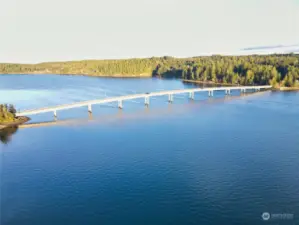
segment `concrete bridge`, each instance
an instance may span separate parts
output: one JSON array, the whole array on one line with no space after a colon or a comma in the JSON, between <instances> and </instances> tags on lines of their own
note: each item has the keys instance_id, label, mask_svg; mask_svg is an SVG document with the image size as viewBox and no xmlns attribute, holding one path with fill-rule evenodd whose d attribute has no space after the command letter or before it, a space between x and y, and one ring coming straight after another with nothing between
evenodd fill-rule
<instances>
[{"instance_id":1,"label":"concrete bridge","mask_svg":"<svg viewBox=\"0 0 299 225\"><path fill-rule=\"evenodd\" d=\"M148 93L127 95L125 96L112 97L108 98L93 100L61 105L51 107L47 107L38 109L28 110L16 113L16 116L24 116L38 114L42 113L53 112L55 117L57 117L57 111L86 106L88 107L88 112L92 113L92 105L108 103L117 102L119 108L123 108L123 101L144 98L147 107L150 103L150 97L159 96L168 96L168 101L173 103L173 95L189 93L189 98L194 100L194 93L199 92L207 92L208 96L212 97L215 90L216 91L223 91L226 95L230 95L232 90L236 90L244 93L248 90L259 91L263 89L269 89L273 86L267 85L264 86L248 86L222 87L200 88L187 89L171 90L154 92Z\"/></svg>"}]
</instances>

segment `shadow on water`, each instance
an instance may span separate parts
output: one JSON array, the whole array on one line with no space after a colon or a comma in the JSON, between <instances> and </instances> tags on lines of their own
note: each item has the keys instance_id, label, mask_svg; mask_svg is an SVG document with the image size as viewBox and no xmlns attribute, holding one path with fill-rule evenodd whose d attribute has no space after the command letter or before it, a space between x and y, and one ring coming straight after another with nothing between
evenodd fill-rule
<instances>
[{"instance_id":1,"label":"shadow on water","mask_svg":"<svg viewBox=\"0 0 299 225\"><path fill-rule=\"evenodd\" d=\"M18 126L13 126L11 127L7 127L3 129L0 130L0 139L1 143L6 144L7 144L11 141L12 135L16 133L18 129Z\"/></svg>"}]
</instances>

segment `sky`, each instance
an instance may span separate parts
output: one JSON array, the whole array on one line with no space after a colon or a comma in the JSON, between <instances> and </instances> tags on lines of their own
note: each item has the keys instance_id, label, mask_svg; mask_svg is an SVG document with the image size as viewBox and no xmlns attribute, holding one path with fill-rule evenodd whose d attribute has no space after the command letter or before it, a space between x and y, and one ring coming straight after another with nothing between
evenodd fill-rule
<instances>
[{"instance_id":1,"label":"sky","mask_svg":"<svg viewBox=\"0 0 299 225\"><path fill-rule=\"evenodd\" d=\"M0 7L0 62L31 63L50 61L62 61L92 59L113 59L138 57L167 56L183 57L214 54L233 54L244 48L259 46L294 45L299 49L299 0L1 0Z\"/></svg>"}]
</instances>

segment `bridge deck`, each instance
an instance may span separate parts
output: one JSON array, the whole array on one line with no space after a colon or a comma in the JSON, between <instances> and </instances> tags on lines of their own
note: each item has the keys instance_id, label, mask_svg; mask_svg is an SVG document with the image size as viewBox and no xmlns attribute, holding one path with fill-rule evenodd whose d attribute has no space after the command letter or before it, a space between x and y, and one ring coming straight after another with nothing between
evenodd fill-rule
<instances>
[{"instance_id":1,"label":"bridge deck","mask_svg":"<svg viewBox=\"0 0 299 225\"><path fill-rule=\"evenodd\" d=\"M153 92L146 94L137 94L122 96L113 97L102 99L91 100L68 104L60 105L56 106L30 110L26 110L22 112L16 113L17 116L23 116L37 114L41 113L52 112L60 110L64 110L74 108L91 105L108 103L120 101L127 100L157 96L170 95L187 93L202 92L215 91L238 90L261 89L267 89L273 87L269 85L265 86L248 86L226 87L222 87L200 88L185 89L173 90L169 90L165 91Z\"/></svg>"}]
</instances>

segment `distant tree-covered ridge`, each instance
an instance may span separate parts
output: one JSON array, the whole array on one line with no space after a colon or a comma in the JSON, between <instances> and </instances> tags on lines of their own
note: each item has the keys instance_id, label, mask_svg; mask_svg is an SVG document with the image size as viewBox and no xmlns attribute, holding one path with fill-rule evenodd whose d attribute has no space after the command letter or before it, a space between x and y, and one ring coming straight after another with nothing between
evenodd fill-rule
<instances>
[{"instance_id":1,"label":"distant tree-covered ridge","mask_svg":"<svg viewBox=\"0 0 299 225\"><path fill-rule=\"evenodd\" d=\"M229 56L216 55L186 58L176 58L167 56L163 57L156 57L141 59L100 60L92 60L61 62L54 62L35 64L10 64L4 63L0 64L0 74L62 74L79 75L102 76L120 76L133 77L137 76L144 77L157 76L171 78L176 78L209 82L213 82L246 85L263 85L270 84L276 87L288 87L299 86L299 54L274 54L272 55Z\"/></svg>"}]
</instances>

